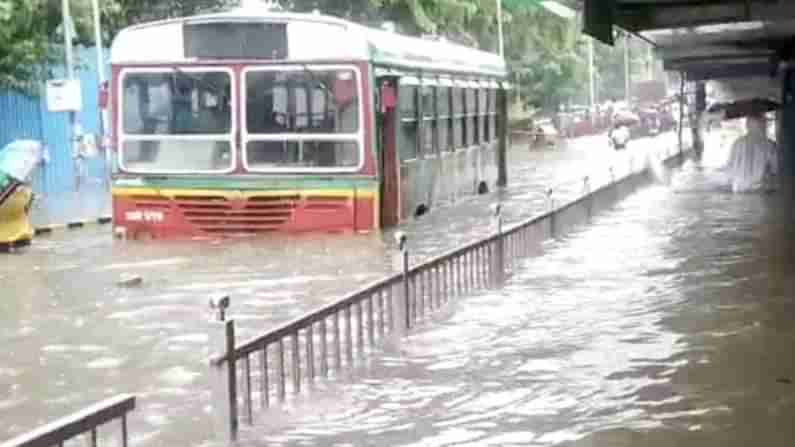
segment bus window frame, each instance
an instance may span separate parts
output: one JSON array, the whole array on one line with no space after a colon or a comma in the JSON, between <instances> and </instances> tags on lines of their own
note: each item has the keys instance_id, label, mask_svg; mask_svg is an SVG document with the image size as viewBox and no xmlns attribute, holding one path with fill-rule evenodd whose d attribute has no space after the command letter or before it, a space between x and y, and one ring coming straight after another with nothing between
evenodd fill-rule
<instances>
[{"instance_id":1,"label":"bus window frame","mask_svg":"<svg viewBox=\"0 0 795 447\"><path fill-rule=\"evenodd\" d=\"M445 97L447 102L446 113L437 115L437 121L444 125L446 132L445 144L444 147L439 146L439 153L453 152L454 148L454 135L453 124L454 114L452 100L454 84L452 78L440 78L438 82L436 100L440 102L439 88L447 89ZM439 109L437 103L437 114Z\"/></svg>"},{"instance_id":2,"label":"bus window frame","mask_svg":"<svg viewBox=\"0 0 795 447\"><path fill-rule=\"evenodd\" d=\"M397 108L399 115L399 123L400 127L398 131L399 135L397 143L397 155L400 163L420 160L423 158L421 145L422 131L421 92L422 84L421 79L414 75L401 76L398 81ZM416 128L414 138L414 157L403 158L403 145L405 145L403 127L408 123L414 123ZM400 100L401 96L400 90L404 87L411 87L413 91L412 99L414 104L412 117L403 116L403 105Z\"/></svg>"},{"instance_id":3,"label":"bus window frame","mask_svg":"<svg viewBox=\"0 0 795 447\"><path fill-rule=\"evenodd\" d=\"M489 129L488 142L492 143L498 140L497 129L498 124L497 119L497 107L498 95L500 88L499 84L495 83L490 83L487 92L487 100L489 104L489 109L487 114L489 121Z\"/></svg>"},{"instance_id":4,"label":"bus window frame","mask_svg":"<svg viewBox=\"0 0 795 447\"><path fill-rule=\"evenodd\" d=\"M438 152L438 139L436 134L438 127L437 91L438 83L436 79L429 77L423 77L418 90L418 101L421 102L419 113L421 121L421 148L422 158L433 158L437 156ZM426 109L425 94L427 88L430 93L430 114ZM427 130L426 126L430 126L430 134L426 135ZM429 136L430 142L425 140Z\"/></svg>"},{"instance_id":5,"label":"bus window frame","mask_svg":"<svg viewBox=\"0 0 795 447\"><path fill-rule=\"evenodd\" d=\"M238 87L236 83L235 70L231 67L224 67L209 65L199 65L193 66L175 65L177 70L171 67L125 67L121 69L116 94L118 106L118 116L116 128L118 139L117 145L119 170L126 173L143 175L150 174L229 174L236 171L238 164L238 152L236 142L236 135L238 131ZM172 73L176 74L180 71L187 73L225 73L229 76L230 84L230 129L228 134L200 134L170 135L166 134L146 135L126 134L124 127L124 88L126 77L131 74L148 73L155 74ZM125 142L130 141L158 141L205 141L226 142L230 143L231 161L229 168L219 170L154 170L128 169L124 163Z\"/></svg>"},{"instance_id":6,"label":"bus window frame","mask_svg":"<svg viewBox=\"0 0 795 447\"><path fill-rule=\"evenodd\" d=\"M365 113L372 111L364 109L364 96L371 93L363 91L362 71L358 66L351 64L319 64L286 63L275 65L247 65L240 72L240 87L241 95L240 117L241 123L247 123L247 74L253 72L282 71L291 71L302 72L306 69L318 71L351 70L356 74L356 92L358 100L358 127L355 133L314 133L308 134L292 133L254 134L248 132L247 126L241 125L240 133L242 166L246 173L266 174L279 173L358 173L364 168L366 162L365 139ZM351 167L272 167L261 169L249 167L247 154L249 142L263 142L316 141L341 142L356 142L358 149L358 165Z\"/></svg>"},{"instance_id":7,"label":"bus window frame","mask_svg":"<svg viewBox=\"0 0 795 447\"><path fill-rule=\"evenodd\" d=\"M478 145L478 133L477 129L478 125L478 90L479 86L477 82L473 80L470 80L465 90L466 124L466 142L465 147L469 148Z\"/></svg>"},{"instance_id":8,"label":"bus window frame","mask_svg":"<svg viewBox=\"0 0 795 447\"><path fill-rule=\"evenodd\" d=\"M479 144L484 144L488 143L487 131L488 125L487 126L488 118L488 83L481 81L478 89L477 96L478 105L479 127Z\"/></svg>"},{"instance_id":9,"label":"bus window frame","mask_svg":"<svg viewBox=\"0 0 795 447\"><path fill-rule=\"evenodd\" d=\"M466 90L469 86L468 81L461 79L456 79L452 88L451 94L453 113L452 111L454 135L453 152L463 150L467 148L467 137L466 122L468 117L466 103ZM460 145L455 141L455 135L460 135ZM456 110L456 105L460 105L460 110ZM456 131L456 123L459 127Z\"/></svg>"}]
</instances>

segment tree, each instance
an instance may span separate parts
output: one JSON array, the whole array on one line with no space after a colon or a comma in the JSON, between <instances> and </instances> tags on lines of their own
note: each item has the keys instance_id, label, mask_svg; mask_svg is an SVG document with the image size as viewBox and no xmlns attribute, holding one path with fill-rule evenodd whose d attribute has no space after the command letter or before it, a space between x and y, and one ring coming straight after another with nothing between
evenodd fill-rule
<instances>
[{"instance_id":1,"label":"tree","mask_svg":"<svg viewBox=\"0 0 795 447\"><path fill-rule=\"evenodd\" d=\"M554 108L581 92L585 77L586 63L575 23L560 18L540 7L535 0L502 0L504 4L505 55L514 78L518 80L523 91L548 108ZM286 0L281 3L288 10L306 12L317 9L325 13L369 25L377 25L385 21L393 21L400 31L409 34L434 34L452 41L490 51L497 51L497 33L496 0ZM47 65L60 57L59 47L63 39L61 19L61 0L0 0L0 87L19 89L43 77ZM140 23L213 11L236 4L238 0L102 0L103 44L109 45L113 37L123 28ZM70 0L77 44L94 45L91 0ZM616 71L600 66L600 72L607 74ZM611 85L620 83L611 78Z\"/></svg>"},{"instance_id":2,"label":"tree","mask_svg":"<svg viewBox=\"0 0 795 447\"><path fill-rule=\"evenodd\" d=\"M49 39L49 24L47 18L37 13L46 6L44 0L0 0L0 88L29 92L36 81L42 79L45 74L44 68L52 61L53 57Z\"/></svg>"},{"instance_id":3,"label":"tree","mask_svg":"<svg viewBox=\"0 0 795 447\"><path fill-rule=\"evenodd\" d=\"M113 37L125 27L152 21L180 17L209 12L221 9L237 2L232 0L103 0L102 18L104 34L103 39L106 45L109 45Z\"/></svg>"},{"instance_id":4,"label":"tree","mask_svg":"<svg viewBox=\"0 0 795 447\"><path fill-rule=\"evenodd\" d=\"M0 89L8 89L32 94L37 92L37 83L49 76L49 66L63 59L63 35L64 31L61 0L0 0ZM73 44L94 45L93 26L93 18L90 0L70 0L70 8L74 34ZM118 5L113 1L103 1L105 12L110 12Z\"/></svg>"},{"instance_id":5,"label":"tree","mask_svg":"<svg viewBox=\"0 0 795 447\"><path fill-rule=\"evenodd\" d=\"M514 79L527 100L549 111L557 110L560 104L567 102L578 94L583 84L587 84L587 62L583 56L583 41L580 39L576 21L565 20L541 8L525 6L509 12L505 25L505 56Z\"/></svg>"}]
</instances>

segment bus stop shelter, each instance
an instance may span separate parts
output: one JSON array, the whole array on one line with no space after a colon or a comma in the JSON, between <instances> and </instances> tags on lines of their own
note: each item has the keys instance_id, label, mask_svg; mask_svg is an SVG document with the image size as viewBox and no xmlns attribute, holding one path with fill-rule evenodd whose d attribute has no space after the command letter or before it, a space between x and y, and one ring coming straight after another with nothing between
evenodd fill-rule
<instances>
[{"instance_id":1,"label":"bus stop shelter","mask_svg":"<svg viewBox=\"0 0 795 447\"><path fill-rule=\"evenodd\" d=\"M584 32L607 44L613 44L614 27L621 28L653 44L666 70L681 72L687 81L721 80L740 89L745 89L748 96L766 97L781 102L778 139L783 150L782 159L785 171L790 175L795 174L795 99L792 94L795 86L795 1L785 0L583 0ZM696 108L703 110L705 98L703 82L696 97Z\"/></svg>"}]
</instances>

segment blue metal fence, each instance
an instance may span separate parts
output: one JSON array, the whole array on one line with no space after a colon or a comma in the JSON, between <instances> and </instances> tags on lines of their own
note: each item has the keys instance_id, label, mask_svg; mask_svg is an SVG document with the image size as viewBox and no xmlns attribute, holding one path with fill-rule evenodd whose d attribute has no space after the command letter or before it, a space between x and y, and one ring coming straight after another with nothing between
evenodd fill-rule
<instances>
[{"instance_id":1,"label":"blue metal fence","mask_svg":"<svg viewBox=\"0 0 795 447\"><path fill-rule=\"evenodd\" d=\"M0 91L0 148L17 139L28 138L43 141L49 149L49 161L35 175L33 183L36 193L42 198L34 218L37 224L62 223L72 220L98 217L108 212L110 200L107 179L108 174L102 154L84 161L85 170L80 189L76 190L76 179L77 171L71 148L67 113L54 113L47 110L46 98L43 85L41 95L33 97L10 91ZM93 48L78 48L75 52L82 93L82 110L77 116L84 132L99 135L98 81L96 71L96 56ZM66 70L63 66L53 67L53 78L63 78ZM110 68L106 61L104 69L107 74Z\"/></svg>"}]
</instances>

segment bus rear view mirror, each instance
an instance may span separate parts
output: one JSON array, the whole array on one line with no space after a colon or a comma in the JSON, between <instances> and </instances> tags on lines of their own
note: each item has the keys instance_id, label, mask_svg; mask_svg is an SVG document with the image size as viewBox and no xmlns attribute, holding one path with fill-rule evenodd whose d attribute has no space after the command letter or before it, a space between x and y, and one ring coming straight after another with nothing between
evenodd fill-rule
<instances>
[{"instance_id":1,"label":"bus rear view mirror","mask_svg":"<svg viewBox=\"0 0 795 447\"><path fill-rule=\"evenodd\" d=\"M342 78L338 77L334 82L334 92L336 105L348 105L357 97L356 92L356 86L355 81L350 73L345 73L350 75L348 78Z\"/></svg>"},{"instance_id":2,"label":"bus rear view mirror","mask_svg":"<svg viewBox=\"0 0 795 447\"><path fill-rule=\"evenodd\" d=\"M387 82L383 82L381 86L381 94L382 112L385 112L389 109L394 109L397 103L396 92L394 86Z\"/></svg>"}]
</instances>

